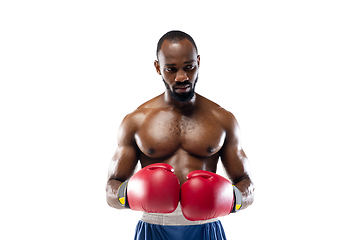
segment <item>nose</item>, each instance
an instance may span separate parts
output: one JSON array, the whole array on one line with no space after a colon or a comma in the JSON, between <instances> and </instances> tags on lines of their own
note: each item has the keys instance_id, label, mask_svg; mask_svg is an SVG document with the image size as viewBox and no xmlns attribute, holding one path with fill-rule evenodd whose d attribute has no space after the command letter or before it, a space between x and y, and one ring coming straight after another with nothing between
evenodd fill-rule
<instances>
[{"instance_id":1,"label":"nose","mask_svg":"<svg viewBox=\"0 0 360 240\"><path fill-rule=\"evenodd\" d=\"M176 75L175 80L175 82L184 82L189 80L189 78L186 73L185 71L181 70L179 70Z\"/></svg>"}]
</instances>

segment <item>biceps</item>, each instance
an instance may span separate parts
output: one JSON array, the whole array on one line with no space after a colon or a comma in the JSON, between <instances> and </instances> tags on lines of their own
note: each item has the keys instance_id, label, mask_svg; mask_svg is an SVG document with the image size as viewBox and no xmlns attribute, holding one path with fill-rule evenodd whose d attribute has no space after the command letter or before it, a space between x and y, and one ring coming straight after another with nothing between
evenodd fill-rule
<instances>
[{"instance_id":1,"label":"biceps","mask_svg":"<svg viewBox=\"0 0 360 240\"><path fill-rule=\"evenodd\" d=\"M138 156L137 152L135 148L131 146L123 146L117 148L113 157L110 164L109 171L109 179L115 179L120 181L124 181L129 178L130 178L134 171L137 163L138 161Z\"/></svg>"}]
</instances>

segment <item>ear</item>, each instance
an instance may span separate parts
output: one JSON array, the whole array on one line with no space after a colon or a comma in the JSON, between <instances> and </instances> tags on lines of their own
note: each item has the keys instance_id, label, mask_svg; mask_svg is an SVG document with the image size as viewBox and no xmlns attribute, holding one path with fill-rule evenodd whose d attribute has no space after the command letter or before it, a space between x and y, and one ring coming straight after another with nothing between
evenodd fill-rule
<instances>
[{"instance_id":1,"label":"ear","mask_svg":"<svg viewBox=\"0 0 360 240\"><path fill-rule=\"evenodd\" d=\"M160 66L159 62L156 60L155 59L154 64L155 68L157 73L160 75L161 75Z\"/></svg>"},{"instance_id":2,"label":"ear","mask_svg":"<svg viewBox=\"0 0 360 240\"><path fill-rule=\"evenodd\" d=\"M199 68L200 66L200 55L197 56L197 62Z\"/></svg>"}]
</instances>

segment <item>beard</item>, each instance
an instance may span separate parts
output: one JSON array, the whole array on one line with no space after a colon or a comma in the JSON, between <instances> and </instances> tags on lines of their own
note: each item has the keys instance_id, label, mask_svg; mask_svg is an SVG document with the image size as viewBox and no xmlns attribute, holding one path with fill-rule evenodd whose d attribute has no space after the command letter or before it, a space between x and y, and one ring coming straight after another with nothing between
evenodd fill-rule
<instances>
[{"instance_id":1,"label":"beard","mask_svg":"<svg viewBox=\"0 0 360 240\"><path fill-rule=\"evenodd\" d=\"M170 85L166 83L164 79L163 80L164 83L166 87L169 91L172 97L177 101L183 103L189 102L194 96L195 94L195 87L198 80L198 77L196 77L195 81L193 86L187 81L181 83L177 83L171 87L170 86ZM174 91L174 87L186 85L189 84L191 85L191 88L189 92L183 93L177 93Z\"/></svg>"}]
</instances>

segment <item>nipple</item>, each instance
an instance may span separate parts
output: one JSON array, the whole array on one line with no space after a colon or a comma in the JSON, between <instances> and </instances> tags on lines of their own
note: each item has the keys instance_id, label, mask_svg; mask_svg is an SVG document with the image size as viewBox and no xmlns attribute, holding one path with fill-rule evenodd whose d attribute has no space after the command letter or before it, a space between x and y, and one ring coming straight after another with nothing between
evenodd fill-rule
<instances>
[{"instance_id":1,"label":"nipple","mask_svg":"<svg viewBox=\"0 0 360 240\"><path fill-rule=\"evenodd\" d=\"M154 148L150 148L148 151L149 156L150 155L154 154L155 150Z\"/></svg>"},{"instance_id":2,"label":"nipple","mask_svg":"<svg viewBox=\"0 0 360 240\"><path fill-rule=\"evenodd\" d=\"M207 152L212 153L216 152L215 151L215 149L211 147L208 147L207 150Z\"/></svg>"}]
</instances>

